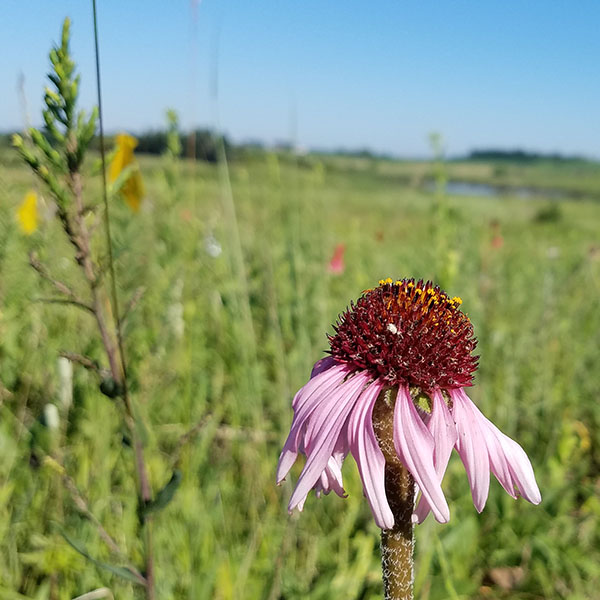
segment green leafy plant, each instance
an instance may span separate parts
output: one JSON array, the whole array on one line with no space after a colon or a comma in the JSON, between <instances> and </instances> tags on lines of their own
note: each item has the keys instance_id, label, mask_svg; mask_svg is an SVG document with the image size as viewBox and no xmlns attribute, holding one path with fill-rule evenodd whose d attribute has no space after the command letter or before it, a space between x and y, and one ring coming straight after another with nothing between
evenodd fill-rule
<instances>
[{"instance_id":1,"label":"green leafy plant","mask_svg":"<svg viewBox=\"0 0 600 600\"><path fill-rule=\"evenodd\" d=\"M71 352L62 355L93 373L98 379L99 389L107 398L121 402L124 428L131 447L136 482L131 485L137 488L139 525L137 534L144 548L142 566L137 568L92 513L87 501L67 473L55 444L47 441L49 428L41 424L36 428L46 435L37 435L36 440L47 440L44 444L36 442L35 448L44 463L50 466L78 509L94 524L113 555L119 557L125 564L115 565L96 559L76 540L61 527L60 531L70 546L97 566L143 587L148 600L155 597L154 566L151 525L153 515L166 506L177 490L181 475L177 470L167 485L154 498L150 486L141 425L137 417L128 382L122 331L122 322L117 301L106 191L104 203L90 201L85 192L85 178L81 170L98 123L98 111L95 107L88 117L84 111L76 111L80 79L69 50L70 22L67 18L63 25L60 45L50 51L51 72L48 76L52 86L45 88L44 130L29 128L25 137L14 135L13 144L23 160L40 180L54 202L61 227L73 250L73 255L86 291L85 295L52 275L52 265L43 264L35 253L30 254L30 264L57 294L49 301L78 307L94 317L97 327L97 333L108 365L104 367L98 359ZM139 177L136 165L121 169L110 188L110 197L116 197L132 177ZM104 211L105 239L104 247L95 234L96 228L90 225Z\"/></svg>"}]
</instances>

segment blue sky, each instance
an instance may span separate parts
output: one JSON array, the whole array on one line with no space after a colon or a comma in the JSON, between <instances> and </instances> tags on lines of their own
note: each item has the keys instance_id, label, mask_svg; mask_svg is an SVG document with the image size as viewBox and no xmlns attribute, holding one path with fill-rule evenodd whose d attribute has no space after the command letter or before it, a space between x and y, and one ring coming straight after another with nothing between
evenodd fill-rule
<instances>
[{"instance_id":1,"label":"blue sky","mask_svg":"<svg viewBox=\"0 0 600 600\"><path fill-rule=\"evenodd\" d=\"M144 0L98 0L105 120L107 129L136 132L163 124L166 107L177 109L184 127L219 125L235 140L257 139L269 142L293 139L303 147L368 147L402 156L427 156L429 132L441 132L450 155L478 147L524 148L600 157L600 34L600 1L474 0L373 1L337 0ZM91 0L3 0L0 28L0 77L4 85L0 101L0 131L22 127L25 114L16 88L20 72L24 75L28 114L38 123L49 45L58 39L61 22L66 14L72 18L72 48L82 74L81 105L89 108L95 101Z\"/></svg>"}]
</instances>

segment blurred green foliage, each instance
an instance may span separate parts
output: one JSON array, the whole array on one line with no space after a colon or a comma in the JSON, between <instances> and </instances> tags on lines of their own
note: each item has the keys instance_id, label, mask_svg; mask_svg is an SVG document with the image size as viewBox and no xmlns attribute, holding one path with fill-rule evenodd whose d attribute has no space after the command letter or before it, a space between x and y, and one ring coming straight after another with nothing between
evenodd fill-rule
<instances>
[{"instance_id":1,"label":"blurred green foliage","mask_svg":"<svg viewBox=\"0 0 600 600\"><path fill-rule=\"evenodd\" d=\"M349 498L309 499L302 515L287 516L286 505L301 464L280 489L273 484L277 458L291 421L291 399L327 346L325 334L344 306L381 277L435 277L440 261L436 224L437 199L386 174L391 168L408 169L385 160L366 170L352 168L335 159L265 154L234 163L229 174L237 218L232 216L216 166L179 160L173 180L173 157L141 157L140 163L148 194L138 215L116 200L112 208L120 295L124 303L142 286L146 289L125 322L129 370L148 445L153 489L167 489L174 467L183 473L178 491L154 521L158 598L373 599L381 597L378 536L351 457L344 468ZM473 507L464 468L455 454L444 482L452 517L446 526L429 521L416 528L416 589L418 598L595 598L600 580L600 413L597 402L600 316L596 306L600 291L600 204L591 201L559 202L561 219L539 219L547 200L445 198L445 245L455 267L448 292L461 296L478 333L481 365L471 396L496 424L523 445L532 459L544 500L538 508L510 498L493 482L486 510L479 516ZM90 373L75 368L72 406L60 405L59 350L71 350L104 361L91 318L71 307L57 307L35 302L48 291L26 264L31 249L56 268L56 275L77 287L76 268L56 223L48 219L32 237L22 237L15 222L15 208L33 181L29 172L3 155L0 170L0 540L0 599L69 598L108 586L116 598L135 598L135 586L84 558L62 537L56 523L96 561L119 565L92 525L75 507L56 470L35 459L34 446L47 403L58 405L60 421L56 443L64 464L95 515L134 561L142 550L133 542L137 519L130 453L117 405L101 394ZM340 276L328 274L327 263L337 243L346 244L346 272ZM96 198L100 191L97 179L88 179L87 195Z\"/></svg>"}]
</instances>

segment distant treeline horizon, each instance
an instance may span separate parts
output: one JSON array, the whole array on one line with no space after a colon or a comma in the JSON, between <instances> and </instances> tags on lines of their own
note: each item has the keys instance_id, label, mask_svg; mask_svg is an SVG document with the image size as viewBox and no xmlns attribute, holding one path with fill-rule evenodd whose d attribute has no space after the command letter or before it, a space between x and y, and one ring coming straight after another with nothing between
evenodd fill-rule
<instances>
[{"instance_id":1,"label":"distant treeline horizon","mask_svg":"<svg viewBox=\"0 0 600 600\"><path fill-rule=\"evenodd\" d=\"M369 148L340 148L327 149L319 148L299 149L289 142L278 142L268 144L260 140L250 140L233 143L228 136L207 128L199 128L193 131L180 133L180 139L183 151L182 156L212 163L217 162L219 153L222 149L229 160L251 153L277 151L330 156L343 156L354 158L389 160L427 160L429 159L399 157L389 153L378 152ZM507 149L491 147L487 148L476 148L463 155L449 156L445 158L450 161L470 161L530 163L545 161L556 162L599 162L592 158L581 155L573 155L556 152L539 152L517 148ZM167 150L167 130L153 129L134 134L138 142L136 152L141 154L160 155ZM10 146L10 139L14 132L0 133L0 146ZM117 132L106 135L107 146L110 147ZM91 144L92 148L99 150L99 137L95 136Z\"/></svg>"},{"instance_id":2,"label":"distant treeline horizon","mask_svg":"<svg viewBox=\"0 0 600 600\"><path fill-rule=\"evenodd\" d=\"M550 161L567 162L595 162L591 159L580 155L569 155L556 152L549 153L521 150L523 149L502 149L491 148L487 149L473 149L464 157L468 160L479 161L499 161L522 162Z\"/></svg>"}]
</instances>

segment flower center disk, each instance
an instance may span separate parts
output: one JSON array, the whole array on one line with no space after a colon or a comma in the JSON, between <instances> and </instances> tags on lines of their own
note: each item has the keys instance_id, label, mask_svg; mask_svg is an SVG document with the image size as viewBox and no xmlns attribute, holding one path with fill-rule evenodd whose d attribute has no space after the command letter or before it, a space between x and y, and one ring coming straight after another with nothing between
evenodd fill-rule
<instances>
[{"instance_id":1,"label":"flower center disk","mask_svg":"<svg viewBox=\"0 0 600 600\"><path fill-rule=\"evenodd\" d=\"M358 369L368 370L377 378L383 379L390 385L408 384L417 386L427 392L437 387L445 389L472 385L473 372L477 369L478 356L471 355L477 343L470 320L459 308L463 301L457 297L451 298L437 286L421 280L405 279L394 281L388 278L380 281L377 288L366 290L361 297L340 315L334 327L335 334L329 336L331 355L338 361L349 363Z\"/></svg>"}]
</instances>

